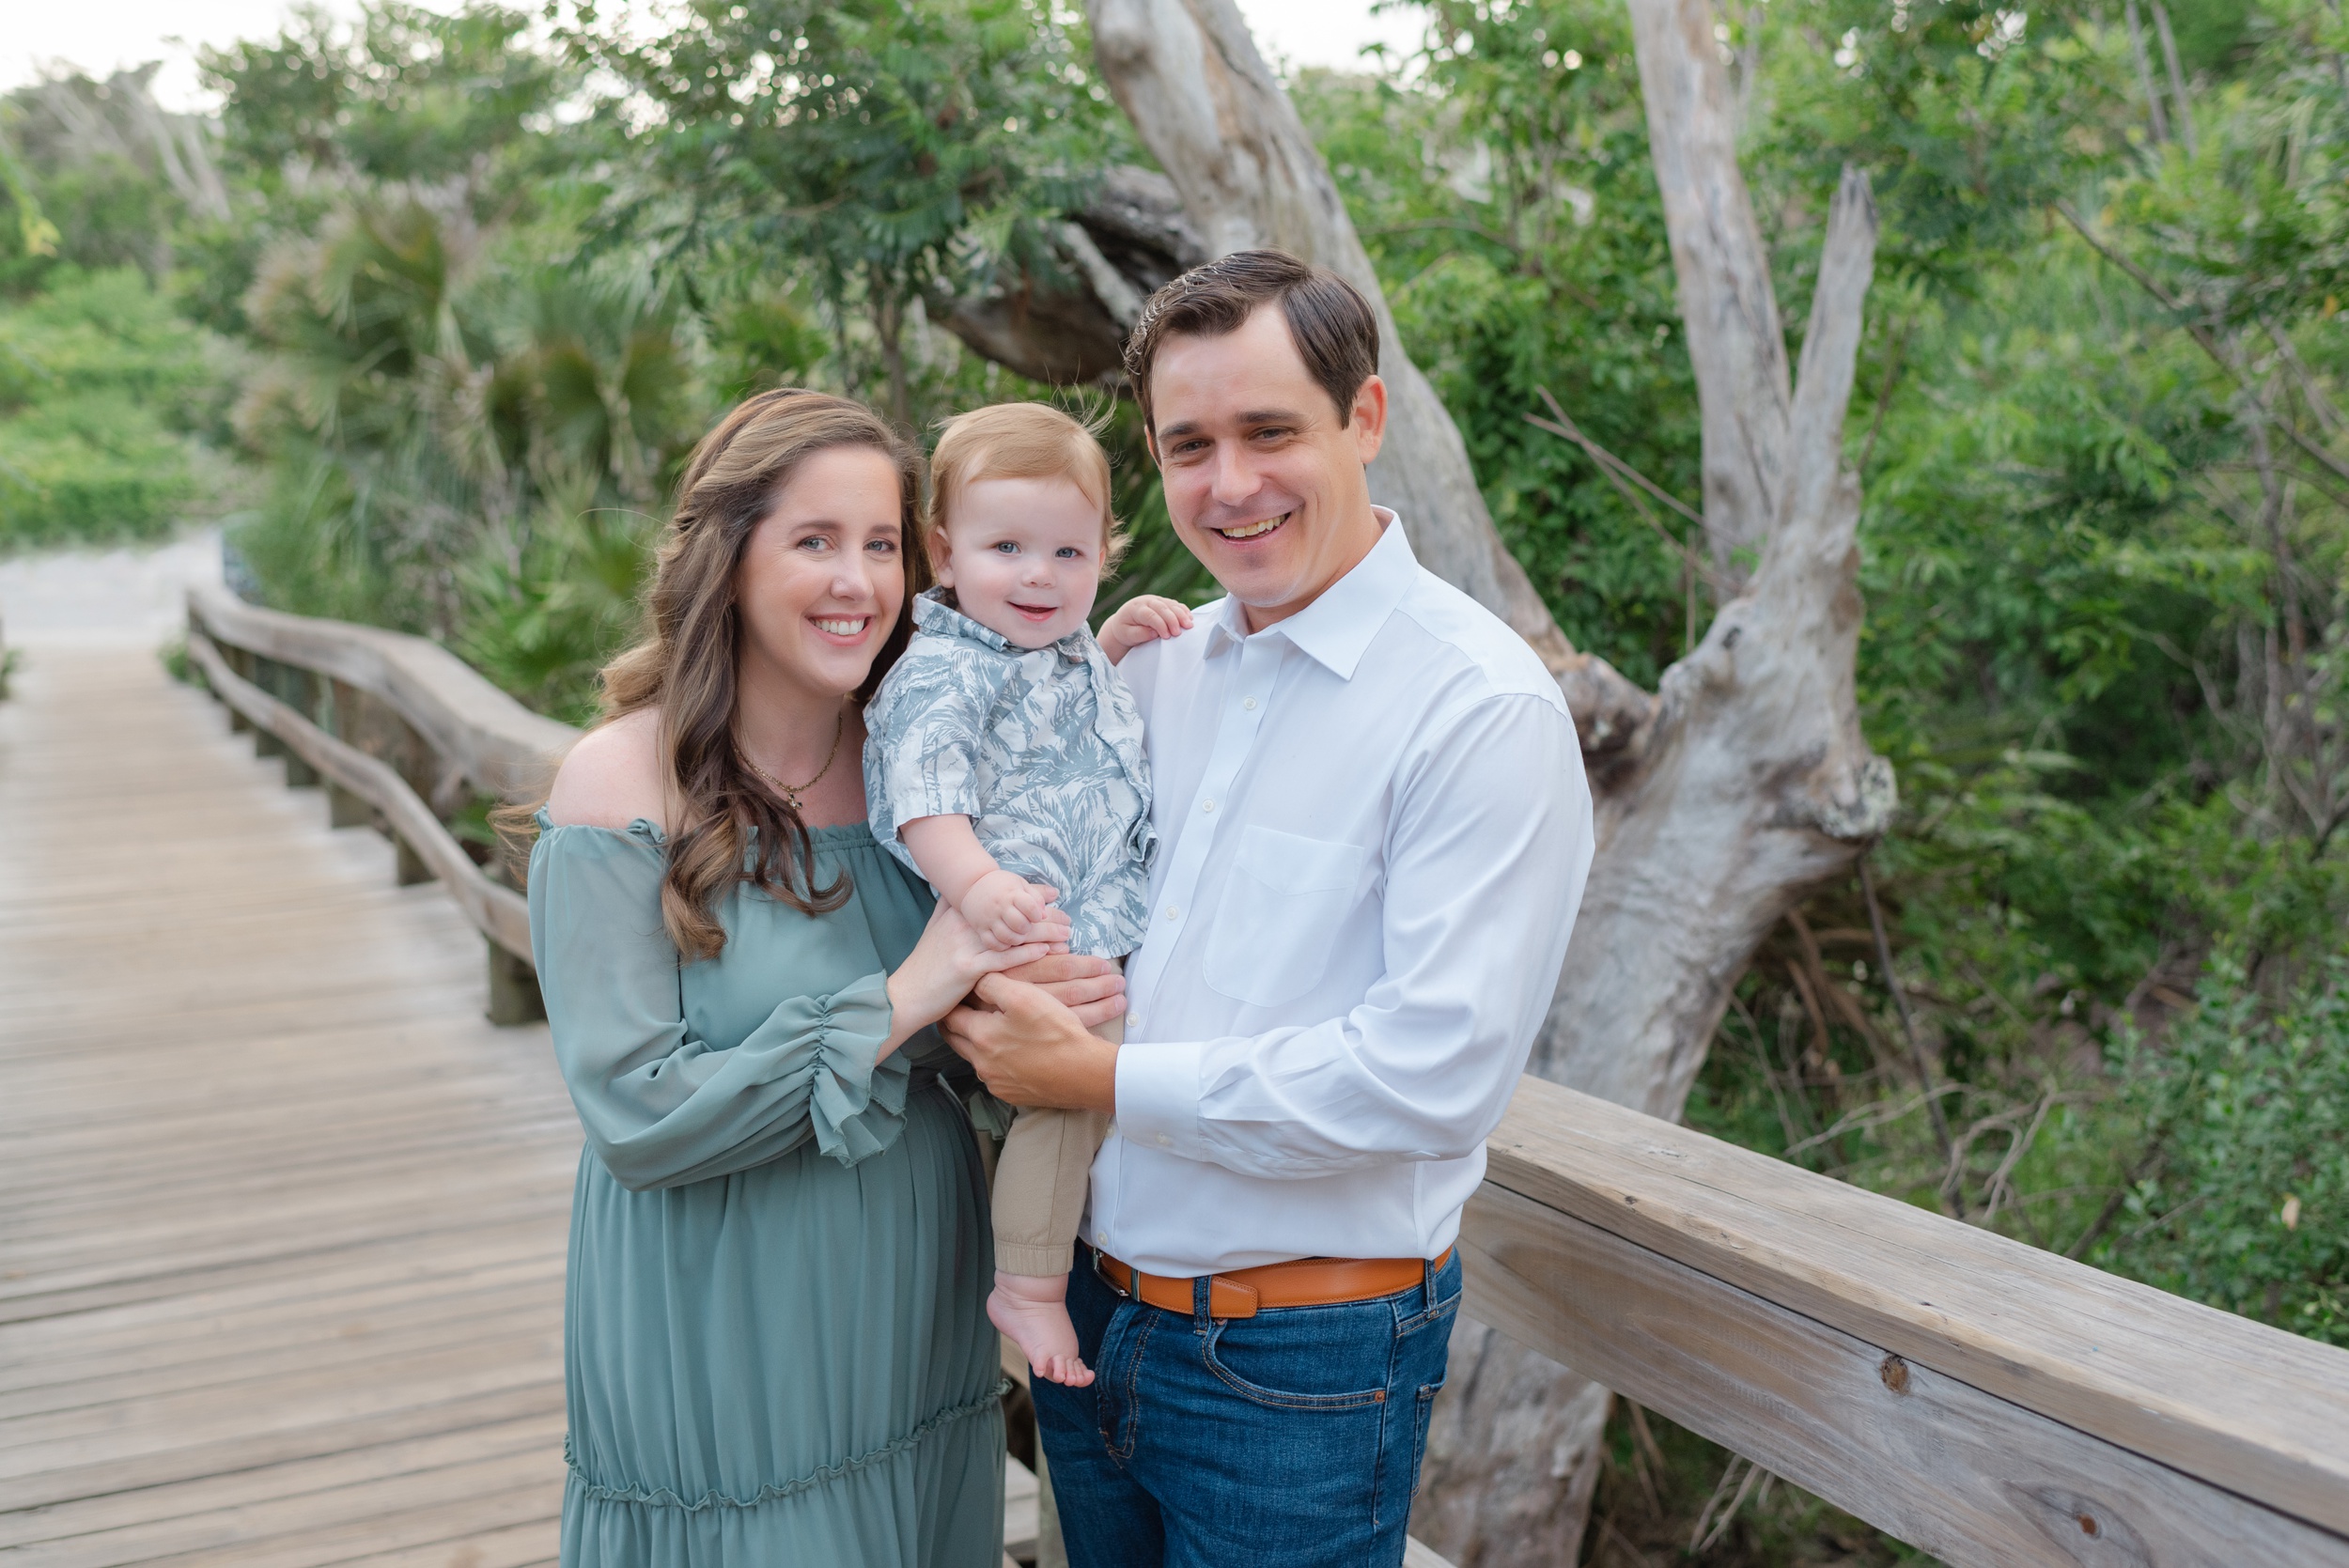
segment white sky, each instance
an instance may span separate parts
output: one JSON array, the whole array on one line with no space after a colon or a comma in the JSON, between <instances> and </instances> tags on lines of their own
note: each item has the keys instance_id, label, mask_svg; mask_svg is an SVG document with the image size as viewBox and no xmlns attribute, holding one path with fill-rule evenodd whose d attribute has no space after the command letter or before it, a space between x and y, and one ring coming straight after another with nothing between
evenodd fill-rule
<instances>
[{"instance_id":1,"label":"white sky","mask_svg":"<svg viewBox=\"0 0 2349 1568\"><path fill-rule=\"evenodd\" d=\"M117 68L162 58L165 63L156 94L166 109L198 107L200 100L194 63L194 48L274 34L289 8L284 0L5 0L6 23L0 25L0 92L35 80L51 62L66 62L101 77ZM1351 66L1363 47L1377 41L1406 48L1417 40L1422 23L1416 9L1372 16L1372 0L1238 0L1262 46L1277 64ZM355 0L325 0L328 11L355 12Z\"/></svg>"}]
</instances>

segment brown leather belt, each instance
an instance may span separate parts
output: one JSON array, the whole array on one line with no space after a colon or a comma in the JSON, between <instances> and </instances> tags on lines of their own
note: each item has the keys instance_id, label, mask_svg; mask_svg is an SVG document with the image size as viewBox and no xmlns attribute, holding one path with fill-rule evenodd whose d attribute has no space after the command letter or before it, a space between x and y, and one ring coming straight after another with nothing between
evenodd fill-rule
<instances>
[{"instance_id":1,"label":"brown leather belt","mask_svg":"<svg viewBox=\"0 0 2349 1568\"><path fill-rule=\"evenodd\" d=\"M1445 1266L1453 1253L1451 1249L1431 1264L1416 1259L1352 1259L1313 1258L1243 1268L1209 1277L1209 1315L1217 1319L1247 1318L1265 1309L1341 1304L1372 1299L1421 1285L1430 1274ZM1194 1311L1195 1291L1192 1278L1149 1275L1095 1249L1095 1271L1118 1293L1159 1309L1188 1314Z\"/></svg>"}]
</instances>

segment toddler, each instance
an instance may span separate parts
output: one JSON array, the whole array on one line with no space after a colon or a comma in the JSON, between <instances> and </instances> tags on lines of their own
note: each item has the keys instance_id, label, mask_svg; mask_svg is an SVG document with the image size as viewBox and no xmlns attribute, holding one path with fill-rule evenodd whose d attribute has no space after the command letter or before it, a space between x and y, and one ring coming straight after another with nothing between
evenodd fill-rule
<instances>
[{"instance_id":1,"label":"toddler","mask_svg":"<svg viewBox=\"0 0 2349 1568\"><path fill-rule=\"evenodd\" d=\"M1121 960L1140 943L1146 923L1147 871L1154 842L1141 716L1113 666L1133 645L1189 628L1190 613L1174 600L1143 597L1123 605L1096 640L1086 628L1097 586L1118 552L1107 458L1083 425L1046 404L1019 403L984 407L950 421L936 448L926 540L940 583L914 603L915 635L866 709L865 777L872 831L998 950L1020 944L1055 902L1069 919L1071 951ZM1108 1126L1099 1113L1025 1109L1013 1121L998 1164L992 1207L999 1266L988 1317L1021 1348L1037 1375L1080 1388L1090 1383L1064 1302L1091 1163ZM1095 1031L1120 1042L1121 1018Z\"/></svg>"}]
</instances>

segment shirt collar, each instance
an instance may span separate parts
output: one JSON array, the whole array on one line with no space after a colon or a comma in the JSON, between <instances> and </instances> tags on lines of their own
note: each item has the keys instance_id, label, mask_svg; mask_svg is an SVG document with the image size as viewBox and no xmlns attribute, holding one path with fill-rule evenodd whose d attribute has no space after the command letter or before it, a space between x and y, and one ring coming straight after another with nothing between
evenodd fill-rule
<instances>
[{"instance_id":1,"label":"shirt collar","mask_svg":"<svg viewBox=\"0 0 2349 1568\"><path fill-rule=\"evenodd\" d=\"M919 595L913 604L913 618L917 629L935 635L970 641L1012 658L1041 650L1022 647L943 601L943 588L933 587ZM1083 641L1087 634L1081 629L1050 645L1068 658L1081 661L1084 658Z\"/></svg>"},{"instance_id":2,"label":"shirt collar","mask_svg":"<svg viewBox=\"0 0 2349 1568\"><path fill-rule=\"evenodd\" d=\"M1281 636L1343 680L1349 680L1372 639L1383 626L1418 575L1419 567L1396 513L1387 507L1374 505L1373 512L1382 530L1379 538L1365 557L1299 613L1273 625L1258 635ZM1226 644L1237 644L1249 636L1240 602L1227 595L1218 617L1210 626L1207 653L1211 656Z\"/></svg>"}]
</instances>

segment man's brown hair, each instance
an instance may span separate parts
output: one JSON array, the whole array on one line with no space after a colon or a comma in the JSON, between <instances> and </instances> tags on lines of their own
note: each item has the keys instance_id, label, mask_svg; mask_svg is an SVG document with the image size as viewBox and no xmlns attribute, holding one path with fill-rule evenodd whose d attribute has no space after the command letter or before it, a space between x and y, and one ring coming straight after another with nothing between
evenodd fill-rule
<instances>
[{"instance_id":1,"label":"man's brown hair","mask_svg":"<svg viewBox=\"0 0 2349 1568\"><path fill-rule=\"evenodd\" d=\"M1221 336L1237 331L1265 303L1279 302L1291 337L1308 371L1333 399L1342 427L1348 423L1355 396L1378 365L1379 334L1376 314L1359 291L1332 272L1274 248L1237 251L1179 275L1156 292L1145 304L1124 349L1125 365L1149 431L1156 430L1149 375L1159 348L1170 335Z\"/></svg>"}]
</instances>

